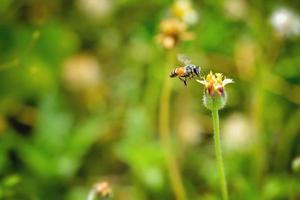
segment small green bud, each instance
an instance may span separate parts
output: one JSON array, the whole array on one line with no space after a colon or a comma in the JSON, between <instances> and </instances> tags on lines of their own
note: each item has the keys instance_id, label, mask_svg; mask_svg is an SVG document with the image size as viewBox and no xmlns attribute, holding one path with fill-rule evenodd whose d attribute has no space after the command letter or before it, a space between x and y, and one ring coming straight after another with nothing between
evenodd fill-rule
<instances>
[{"instance_id":1,"label":"small green bud","mask_svg":"<svg viewBox=\"0 0 300 200\"><path fill-rule=\"evenodd\" d=\"M222 95L214 95L212 96L208 93L204 92L203 101L204 106L208 109L211 110L215 109L219 110L223 108L226 104L227 100L227 95L225 91Z\"/></svg>"}]
</instances>

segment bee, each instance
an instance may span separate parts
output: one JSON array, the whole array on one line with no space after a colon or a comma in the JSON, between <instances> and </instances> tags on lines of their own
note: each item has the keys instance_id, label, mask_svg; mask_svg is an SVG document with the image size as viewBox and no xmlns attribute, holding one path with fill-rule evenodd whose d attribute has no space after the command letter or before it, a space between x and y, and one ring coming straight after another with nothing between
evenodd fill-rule
<instances>
[{"instance_id":1,"label":"bee","mask_svg":"<svg viewBox=\"0 0 300 200\"><path fill-rule=\"evenodd\" d=\"M185 65L176 68L170 73L170 77L172 78L177 77L182 81L183 81L185 86L187 86L187 80L190 79L195 78L193 77L197 76L199 77L201 69L200 68L200 67L193 64L191 64L191 60L189 58L182 54L179 54L177 57L179 61L183 64Z\"/></svg>"}]
</instances>

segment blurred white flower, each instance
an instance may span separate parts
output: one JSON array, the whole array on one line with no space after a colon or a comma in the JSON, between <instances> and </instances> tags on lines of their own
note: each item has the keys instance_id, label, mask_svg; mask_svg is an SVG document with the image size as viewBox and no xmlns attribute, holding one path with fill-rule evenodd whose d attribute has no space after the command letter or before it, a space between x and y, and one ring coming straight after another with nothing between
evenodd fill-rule
<instances>
[{"instance_id":1,"label":"blurred white flower","mask_svg":"<svg viewBox=\"0 0 300 200\"><path fill-rule=\"evenodd\" d=\"M224 9L226 13L230 18L238 20L241 19L245 18L248 12L248 8L245 0L226 0L224 3Z\"/></svg>"},{"instance_id":2,"label":"blurred white flower","mask_svg":"<svg viewBox=\"0 0 300 200\"><path fill-rule=\"evenodd\" d=\"M176 1L175 1L172 7L172 14L177 17L181 19L181 20L187 24L192 25L196 23L197 23L198 19L198 14L195 9L194 9L192 4L190 0L178 0Z\"/></svg>"},{"instance_id":3,"label":"blurred white flower","mask_svg":"<svg viewBox=\"0 0 300 200\"><path fill-rule=\"evenodd\" d=\"M110 14L114 6L114 0L77 0L77 6L80 11L90 18L96 20L98 20Z\"/></svg>"},{"instance_id":4,"label":"blurred white flower","mask_svg":"<svg viewBox=\"0 0 300 200\"><path fill-rule=\"evenodd\" d=\"M222 128L223 130L224 138L223 140L226 147L231 150L239 150L237 151L247 148L249 145L251 140L250 123L248 119L242 114L239 113L235 113L230 116L226 119L224 124Z\"/></svg>"},{"instance_id":5,"label":"blurred white flower","mask_svg":"<svg viewBox=\"0 0 300 200\"><path fill-rule=\"evenodd\" d=\"M292 162L292 169L296 172L300 172L300 156L299 156L295 158L294 159Z\"/></svg>"},{"instance_id":6,"label":"blurred white flower","mask_svg":"<svg viewBox=\"0 0 300 200\"><path fill-rule=\"evenodd\" d=\"M178 125L178 135L181 141L186 144L189 145L195 145L201 142L202 138L202 134L204 131L203 127L199 124L199 122L196 118L192 117L186 117L182 119Z\"/></svg>"},{"instance_id":7,"label":"blurred white flower","mask_svg":"<svg viewBox=\"0 0 300 200\"><path fill-rule=\"evenodd\" d=\"M90 191L88 195L87 200L91 200L95 199L95 196L98 199L109 199L111 195L112 191L111 187L108 183L104 181L105 182L100 182L95 184L94 186Z\"/></svg>"},{"instance_id":8,"label":"blurred white flower","mask_svg":"<svg viewBox=\"0 0 300 200\"><path fill-rule=\"evenodd\" d=\"M300 34L300 17L290 10L285 8L281 8L276 10L275 10L271 16L270 21L273 27L277 32L279 35L280 36L287 37L292 36L296 36Z\"/></svg>"},{"instance_id":9,"label":"blurred white flower","mask_svg":"<svg viewBox=\"0 0 300 200\"><path fill-rule=\"evenodd\" d=\"M192 25L197 23L198 21L198 13L194 10L192 10L188 12L183 16L183 21L184 21L188 24Z\"/></svg>"},{"instance_id":10,"label":"blurred white flower","mask_svg":"<svg viewBox=\"0 0 300 200\"><path fill-rule=\"evenodd\" d=\"M81 54L83 55L78 55L73 57L69 59L64 63L62 71L62 75L66 88L72 91L81 91L90 89L99 86L100 80L101 82L100 71L100 67L98 62L96 58L90 55L89 55Z\"/></svg>"}]
</instances>

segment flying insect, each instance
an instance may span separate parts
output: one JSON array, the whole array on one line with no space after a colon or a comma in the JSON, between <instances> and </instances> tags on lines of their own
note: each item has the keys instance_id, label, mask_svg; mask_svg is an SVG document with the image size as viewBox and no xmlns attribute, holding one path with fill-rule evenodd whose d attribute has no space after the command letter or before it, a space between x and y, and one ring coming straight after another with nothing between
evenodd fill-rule
<instances>
[{"instance_id":1,"label":"flying insect","mask_svg":"<svg viewBox=\"0 0 300 200\"><path fill-rule=\"evenodd\" d=\"M190 59L186 56L182 54L180 54L177 56L178 60L184 65L176 68L170 73L170 77L172 78L177 77L182 81L183 81L184 85L187 86L187 80L190 79L194 78L195 76L199 77L201 69L200 67L193 64L192 64Z\"/></svg>"}]
</instances>

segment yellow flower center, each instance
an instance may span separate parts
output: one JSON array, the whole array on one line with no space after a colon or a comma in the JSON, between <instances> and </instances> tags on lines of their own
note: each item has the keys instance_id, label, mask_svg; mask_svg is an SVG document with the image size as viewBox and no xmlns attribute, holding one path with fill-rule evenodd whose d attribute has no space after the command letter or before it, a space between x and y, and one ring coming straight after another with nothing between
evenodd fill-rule
<instances>
[{"instance_id":1,"label":"yellow flower center","mask_svg":"<svg viewBox=\"0 0 300 200\"><path fill-rule=\"evenodd\" d=\"M205 92L211 96L213 96L216 94L222 96L224 95L225 91L225 85L235 82L231 79L228 79L224 77L222 73L217 73L213 74L211 71L203 80L197 80L199 83L204 85L205 87Z\"/></svg>"},{"instance_id":2,"label":"yellow flower center","mask_svg":"<svg viewBox=\"0 0 300 200\"><path fill-rule=\"evenodd\" d=\"M224 76L220 73L213 74L211 71L206 77L205 81L204 79L204 84L207 91L210 95L214 95L216 91L219 95L223 94L223 89L224 87L223 82Z\"/></svg>"}]
</instances>

